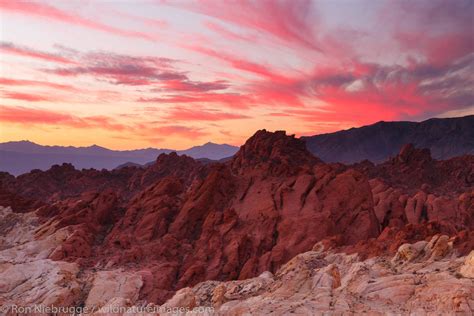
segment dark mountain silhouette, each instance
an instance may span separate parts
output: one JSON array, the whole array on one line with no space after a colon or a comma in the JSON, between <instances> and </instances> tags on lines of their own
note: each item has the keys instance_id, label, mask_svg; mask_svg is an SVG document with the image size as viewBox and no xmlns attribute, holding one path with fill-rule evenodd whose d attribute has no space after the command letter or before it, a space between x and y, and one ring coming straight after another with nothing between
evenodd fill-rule
<instances>
[{"instance_id":1,"label":"dark mountain silhouette","mask_svg":"<svg viewBox=\"0 0 474 316\"><path fill-rule=\"evenodd\" d=\"M87 147L59 146L44 146L28 141L18 141L14 142L0 143L0 171L5 171L17 175L28 172L34 169L46 170L55 164L70 163L79 169L87 168L102 169L113 169L124 164L135 164L142 165L155 160L160 154L173 152L175 150L150 148L134 150L112 150L95 145ZM233 155L239 149L237 147L225 144L206 143L206 144L179 151L176 152L181 155L186 155L198 159L205 158L213 160L219 160Z\"/></svg>"},{"instance_id":2,"label":"dark mountain silhouette","mask_svg":"<svg viewBox=\"0 0 474 316\"><path fill-rule=\"evenodd\" d=\"M326 162L356 163L367 159L377 164L397 154L404 144L412 143L416 148L429 148L434 159L445 159L466 154L474 154L474 115L456 118L435 118L420 122L379 122L372 125L335 132L307 137L302 137L309 151Z\"/></svg>"},{"instance_id":3,"label":"dark mountain silhouette","mask_svg":"<svg viewBox=\"0 0 474 316\"><path fill-rule=\"evenodd\" d=\"M210 142L207 143L200 146L195 146L186 150L177 152L180 154L185 154L191 157L199 159L200 158L206 158L212 160L219 160L228 157L232 156L238 151L238 147L225 144L217 144Z\"/></svg>"}]
</instances>

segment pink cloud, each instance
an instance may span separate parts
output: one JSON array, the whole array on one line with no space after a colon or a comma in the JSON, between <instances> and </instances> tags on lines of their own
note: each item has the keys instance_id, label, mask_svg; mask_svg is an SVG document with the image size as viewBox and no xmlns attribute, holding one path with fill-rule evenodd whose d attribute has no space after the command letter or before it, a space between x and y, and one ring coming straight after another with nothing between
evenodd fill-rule
<instances>
[{"instance_id":1,"label":"pink cloud","mask_svg":"<svg viewBox=\"0 0 474 316\"><path fill-rule=\"evenodd\" d=\"M313 50L321 50L315 36L314 30L319 24L317 16L314 9L314 1L306 0L293 1L289 0L284 1L264 0L256 1L242 0L240 1L225 2L217 1L201 1L198 3L185 3L184 7L192 11L207 15L238 26L243 27L272 36L287 43L292 43Z\"/></svg>"},{"instance_id":2,"label":"pink cloud","mask_svg":"<svg viewBox=\"0 0 474 316\"><path fill-rule=\"evenodd\" d=\"M4 52L16 55L33 58L39 59L51 62L61 63L68 64L75 64L76 62L74 61L59 55L39 51L34 49L18 46L8 42L0 42L0 49Z\"/></svg>"},{"instance_id":3,"label":"pink cloud","mask_svg":"<svg viewBox=\"0 0 474 316\"><path fill-rule=\"evenodd\" d=\"M201 129L200 128L196 128L184 126L176 125L171 125L167 126L163 126L154 128L148 131L148 133L152 132L159 136L176 136L183 137L191 139L195 139L200 138L209 134Z\"/></svg>"},{"instance_id":4,"label":"pink cloud","mask_svg":"<svg viewBox=\"0 0 474 316\"><path fill-rule=\"evenodd\" d=\"M123 131L128 129L128 127L127 126L116 122L110 118L105 116L89 116L81 120L84 122L84 127L90 126L99 127L107 130L118 131Z\"/></svg>"},{"instance_id":5,"label":"pink cloud","mask_svg":"<svg viewBox=\"0 0 474 316\"><path fill-rule=\"evenodd\" d=\"M138 136L144 139L161 139L166 136L171 136L188 139L197 139L209 135L203 128L198 128L190 126L174 125L158 125L153 122L131 122L127 124L118 123L114 118L105 116L78 116L66 113L36 108L31 108L19 106L4 106L0 105L0 122L6 124L16 124L28 126L37 126L64 127L88 130L93 129L101 129L120 133L121 138L125 135Z\"/></svg>"},{"instance_id":6,"label":"pink cloud","mask_svg":"<svg viewBox=\"0 0 474 316\"><path fill-rule=\"evenodd\" d=\"M393 40L397 43L403 52L411 54L413 58L420 57L429 64L445 65L474 52L473 29L473 22L472 13L474 9L474 3L470 0L460 0L452 1L432 0L430 1L400 1L388 2L380 8L380 20L384 20L387 28L392 31Z\"/></svg>"},{"instance_id":7,"label":"pink cloud","mask_svg":"<svg viewBox=\"0 0 474 316\"><path fill-rule=\"evenodd\" d=\"M12 99L31 102L48 101L52 101L56 99L50 96L49 96L33 94L16 92L3 92L3 97L7 98Z\"/></svg>"},{"instance_id":8,"label":"pink cloud","mask_svg":"<svg viewBox=\"0 0 474 316\"><path fill-rule=\"evenodd\" d=\"M14 124L18 124L30 126L36 125L64 126L84 129L97 128L115 131L122 131L128 128L124 125L117 123L111 118L103 116L97 116L81 117L65 113L42 109L17 106L0 106L0 122Z\"/></svg>"},{"instance_id":9,"label":"pink cloud","mask_svg":"<svg viewBox=\"0 0 474 316\"><path fill-rule=\"evenodd\" d=\"M245 41L255 41L257 40L257 36L249 34L240 34L236 32L231 31L223 26L219 24L211 22L212 21L206 21L204 24L207 28L213 31L221 36L226 39L232 40Z\"/></svg>"},{"instance_id":10,"label":"pink cloud","mask_svg":"<svg viewBox=\"0 0 474 316\"><path fill-rule=\"evenodd\" d=\"M47 69L43 69L44 72L66 77L74 77L82 75L89 76L99 79L106 80L112 83L122 85L149 85L156 84L162 81L175 80L187 80L187 76L181 71L174 70L173 64L176 60L165 58L143 56L139 57L103 52L99 53L84 53L86 54L77 53L77 57L80 62L81 66L73 67L67 67Z\"/></svg>"},{"instance_id":11,"label":"pink cloud","mask_svg":"<svg viewBox=\"0 0 474 316\"><path fill-rule=\"evenodd\" d=\"M156 97L146 98L142 97L137 100L138 102L151 103L179 103L183 104L190 103L219 103L228 107L238 109L244 109L249 107L254 102L251 96L241 94L225 93L194 93L196 94L184 95L174 95L162 97Z\"/></svg>"},{"instance_id":12,"label":"pink cloud","mask_svg":"<svg viewBox=\"0 0 474 316\"><path fill-rule=\"evenodd\" d=\"M98 22L90 20L74 13L68 13L45 3L17 1L0 1L0 10L2 10L32 16L43 18L51 20L84 27L91 29L125 37L134 38L139 38L151 41L156 41L157 37L144 32L132 31L119 28L108 25Z\"/></svg>"},{"instance_id":13,"label":"pink cloud","mask_svg":"<svg viewBox=\"0 0 474 316\"><path fill-rule=\"evenodd\" d=\"M169 120L184 121L216 121L227 120L244 119L250 117L243 115L239 114L227 113L219 111L214 111L202 109L175 108L174 108L164 117Z\"/></svg>"},{"instance_id":14,"label":"pink cloud","mask_svg":"<svg viewBox=\"0 0 474 316\"><path fill-rule=\"evenodd\" d=\"M447 33L434 36L430 36L425 33L409 32L411 33L400 33L395 36L401 46L407 50L412 50L421 52L423 56L427 59L427 62L438 65L444 65L455 60L474 52L474 42L472 39L473 34L469 32L463 33Z\"/></svg>"},{"instance_id":15,"label":"pink cloud","mask_svg":"<svg viewBox=\"0 0 474 316\"><path fill-rule=\"evenodd\" d=\"M286 82L289 80L287 77L278 74L271 70L269 67L240 58L223 52L219 52L212 49L207 48L200 46L186 45L182 45L185 47L192 50L226 62L230 64L233 68L257 75L271 80L277 82Z\"/></svg>"},{"instance_id":16,"label":"pink cloud","mask_svg":"<svg viewBox=\"0 0 474 316\"><path fill-rule=\"evenodd\" d=\"M146 18L148 17L134 15L116 10L114 10L108 9L109 13L111 13L117 16L118 17L122 18L141 23L150 27L158 28L162 29L167 28L169 27L169 23L165 20L152 18Z\"/></svg>"},{"instance_id":17,"label":"pink cloud","mask_svg":"<svg viewBox=\"0 0 474 316\"><path fill-rule=\"evenodd\" d=\"M47 63L40 69L47 78L67 80L73 82L86 79L114 85L102 94L104 100L115 91L114 100L134 100L145 106L161 103L157 117L163 121L148 122L145 115L121 117L128 124L122 124L108 117L75 117L65 123L83 128L96 128L100 125L149 139L168 136L200 138L208 135L208 130L172 122L194 121L218 134L214 121L246 118L228 109L246 109L245 114L254 117L262 123L280 118L284 128L296 128L292 125L323 122L332 127L340 123L366 124L381 120L421 119L451 110L461 110L474 104L473 83L474 51L472 37L472 1L457 0L452 3L433 1L386 2L369 8L368 21L348 15L348 21L331 23L332 15L320 19L316 2L308 0L296 1L272 0L244 1L171 4L181 8L186 8L201 15L188 14L197 20L184 23L177 29L166 29L172 40L166 42L181 60L151 56L132 56L109 52L87 52L61 47L54 52L45 52L8 43L1 44L2 52L58 64ZM37 2L7 2L0 5L3 10L81 26L98 31L134 38L148 38L148 33L141 37L120 28L113 27ZM30 80L0 79L0 84L7 87L34 86L68 91L69 86ZM50 92L37 95L20 92L5 92L5 97L32 102L45 100L54 101ZM157 31L168 26L158 19L130 16L126 12L122 17L144 24ZM205 34L194 34L203 29L190 29L189 25L207 28ZM369 28L380 19L380 28ZM346 10L360 4L352 4L342 8ZM129 49L139 51L144 48L137 46ZM272 54L266 58L264 54L272 49ZM116 49L129 51L128 46ZM300 130L312 129L301 125Z\"/></svg>"},{"instance_id":18,"label":"pink cloud","mask_svg":"<svg viewBox=\"0 0 474 316\"><path fill-rule=\"evenodd\" d=\"M474 95L468 85L460 83L468 79L468 70L473 61L466 61L459 63L453 63L443 67L427 64L419 64L408 67L396 66L384 66L372 64L355 63L352 67L327 69L307 78L303 78L292 86L294 94L316 99L325 103L314 110L310 108L289 110L284 112L308 122L315 121L337 122L349 119L356 124L367 124L382 120L397 120L409 118L416 118L426 113L442 113L452 108L471 106L474 102ZM457 75L448 80L445 76L453 76L454 69ZM357 85L351 88L353 84Z\"/></svg>"},{"instance_id":19,"label":"pink cloud","mask_svg":"<svg viewBox=\"0 0 474 316\"><path fill-rule=\"evenodd\" d=\"M74 121L74 119L71 115L40 109L35 109L23 107L0 106L0 121L5 123L30 124L52 124L65 123Z\"/></svg>"},{"instance_id":20,"label":"pink cloud","mask_svg":"<svg viewBox=\"0 0 474 316\"><path fill-rule=\"evenodd\" d=\"M65 91L77 91L79 90L70 85L61 84L50 82L44 81L28 80L18 79L4 78L0 77L0 85L11 86L37 86L41 87L52 88Z\"/></svg>"}]
</instances>

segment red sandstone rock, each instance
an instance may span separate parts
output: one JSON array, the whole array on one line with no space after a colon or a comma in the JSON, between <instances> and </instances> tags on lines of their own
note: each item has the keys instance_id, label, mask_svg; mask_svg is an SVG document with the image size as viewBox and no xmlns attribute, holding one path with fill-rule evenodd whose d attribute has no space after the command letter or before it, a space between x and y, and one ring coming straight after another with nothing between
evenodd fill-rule
<instances>
[{"instance_id":1,"label":"red sandstone rock","mask_svg":"<svg viewBox=\"0 0 474 316\"><path fill-rule=\"evenodd\" d=\"M0 196L0 200L19 208L44 205L35 211L45 221L36 234L43 237L65 227L73 232L49 255L49 259L76 262L84 269L128 269L139 273L143 281L139 298L159 304L170 297L176 290L206 280L246 279L268 271L274 272L297 254L310 250L318 242L368 257L385 253L394 253L401 244L426 238L441 233L452 236L454 247L465 253L472 244L473 237L468 233L474 227L473 157L469 156L443 161L432 160L428 152L405 146L397 157L377 166L366 162L350 168L340 164L325 164L305 150L304 142L282 132L271 133L261 130L249 139L232 160L224 164L203 165L188 157L174 154L160 155L155 163L147 168L124 168L112 171L76 170L70 165L55 166L46 172L37 171L14 178L0 174L1 189L15 194L14 198ZM25 205L20 199L32 199Z\"/></svg>"}]
</instances>

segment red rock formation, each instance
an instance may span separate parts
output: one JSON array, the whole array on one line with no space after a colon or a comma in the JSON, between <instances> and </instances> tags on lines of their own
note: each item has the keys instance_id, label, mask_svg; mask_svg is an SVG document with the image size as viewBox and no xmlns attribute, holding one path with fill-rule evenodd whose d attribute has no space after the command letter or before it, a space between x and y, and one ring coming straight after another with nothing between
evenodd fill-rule
<instances>
[{"instance_id":1,"label":"red rock formation","mask_svg":"<svg viewBox=\"0 0 474 316\"><path fill-rule=\"evenodd\" d=\"M401 188L408 192L415 192L421 188L426 192L440 194L465 192L474 186L474 155L468 155L457 157L442 161L433 160L428 149L416 149L410 144L403 147L398 155L383 163L376 166L367 161L354 165L355 168L366 174L371 178L380 178L386 183L393 187Z\"/></svg>"},{"instance_id":2,"label":"red rock formation","mask_svg":"<svg viewBox=\"0 0 474 316\"><path fill-rule=\"evenodd\" d=\"M267 132L266 130L260 130L243 145L233 159L231 164L233 169L241 173L248 172L248 169L257 169L261 172L270 173L276 175L285 175L296 172L303 168L314 165L319 160L306 150L304 142L294 137L294 135L289 136L283 131L277 131L274 133Z\"/></svg>"},{"instance_id":3,"label":"red rock formation","mask_svg":"<svg viewBox=\"0 0 474 316\"><path fill-rule=\"evenodd\" d=\"M74 231L50 254L49 259L76 262L86 269L104 269L121 268L137 271L143 279L140 298L159 303L170 297L177 289L206 280L247 279L268 270L274 271L296 255L309 250L320 240L334 247L347 247L348 251L365 252L367 256L396 250L401 243L443 232L451 236L459 234L459 249L468 247L472 238L461 231L473 228L472 157L454 158L448 161L433 161L427 152L406 146L396 158L377 166L365 162L350 168L340 164L325 164L305 150L304 142L282 132L270 133L262 129L249 139L232 160L226 163L204 165L188 157L174 154L160 155L155 163L147 168L124 168L112 171L76 170L70 165L55 166L46 172L36 171L14 178L4 175L0 176L1 190L9 189L18 196L14 199L0 198L1 202L22 208L18 198L28 198L43 204L36 212L45 221L36 236L44 236L66 227ZM452 181L458 185L454 190Z\"/></svg>"}]
</instances>

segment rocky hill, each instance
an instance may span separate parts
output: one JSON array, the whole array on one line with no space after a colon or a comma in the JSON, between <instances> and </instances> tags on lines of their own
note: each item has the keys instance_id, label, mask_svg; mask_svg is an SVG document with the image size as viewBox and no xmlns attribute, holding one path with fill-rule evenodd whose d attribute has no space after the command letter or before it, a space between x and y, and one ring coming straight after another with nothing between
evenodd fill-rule
<instances>
[{"instance_id":1,"label":"rocky hill","mask_svg":"<svg viewBox=\"0 0 474 316\"><path fill-rule=\"evenodd\" d=\"M308 150L326 162L356 163L365 160L369 160L375 163L380 163L397 154L405 144L412 143L418 148L430 149L434 159L446 159L466 154L474 154L474 115L457 118L431 119L421 122L379 122L372 125L340 131L333 133L317 135L303 138L307 144Z\"/></svg>"},{"instance_id":2,"label":"rocky hill","mask_svg":"<svg viewBox=\"0 0 474 316\"><path fill-rule=\"evenodd\" d=\"M430 153L407 144L399 154L377 167L369 162L351 166L325 163L307 151L303 141L280 131L273 133L261 130L249 139L231 160L221 163L206 164L175 153L161 155L147 168L125 167L111 171L77 170L70 164L57 165L46 171L35 171L15 178L7 173L0 174L0 204L7 208L1 208L0 253L1 304L10 305L24 302L70 306L104 307L115 304L143 306L150 304L166 306L211 306L221 313L243 314L258 307L259 295L263 295L273 302L275 313L296 312L301 304L310 304L310 297L304 295L312 287L330 287L319 294L337 311L379 311L390 296L383 279L408 287L386 311L398 312L415 279L402 276L386 263L403 244L430 240L443 233L451 258L467 255L474 245L474 187L473 155L441 161L432 160ZM472 293L472 282L466 279L470 274L460 273L462 258L437 268L459 274L456 293ZM413 310L429 310L430 297L422 292L419 304L413 299ZM474 307L472 295L459 302L459 311ZM342 284L340 304L329 297L338 283ZM365 291L364 302L345 294L359 289ZM355 283L337 279L347 275L365 275ZM277 309L285 297L296 304L287 305L287 310ZM371 275L361 269L364 265L375 269ZM355 254L351 257L329 254L329 248L334 253ZM428 291L437 285L430 283L430 287L420 287L418 291ZM235 305L222 309L221 305L233 300ZM416 269L410 266L405 271Z\"/></svg>"}]
</instances>

